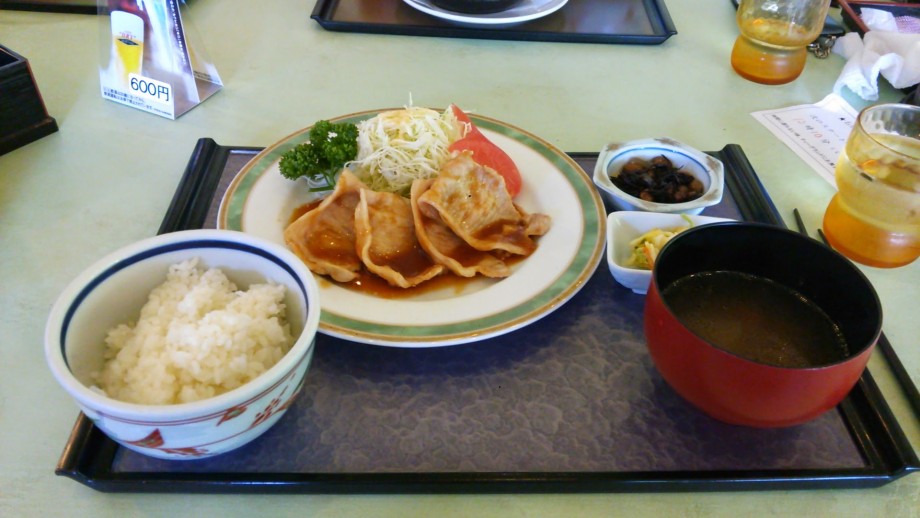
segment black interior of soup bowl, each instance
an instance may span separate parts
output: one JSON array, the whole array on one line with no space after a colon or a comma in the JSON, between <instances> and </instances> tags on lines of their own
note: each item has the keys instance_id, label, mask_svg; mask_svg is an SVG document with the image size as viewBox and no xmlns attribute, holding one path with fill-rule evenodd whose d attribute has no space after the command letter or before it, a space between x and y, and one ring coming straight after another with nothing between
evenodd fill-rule
<instances>
[{"instance_id":1,"label":"black interior of soup bowl","mask_svg":"<svg viewBox=\"0 0 920 518\"><path fill-rule=\"evenodd\" d=\"M431 0L431 3L445 9L457 12L475 14L485 14L494 13L509 9L520 2L520 0Z\"/></svg>"},{"instance_id":2,"label":"black interior of soup bowl","mask_svg":"<svg viewBox=\"0 0 920 518\"><path fill-rule=\"evenodd\" d=\"M820 242L787 229L771 225L746 222L725 222L696 227L679 234L664 246L655 262L652 282L656 283L659 293L676 280L691 274L708 271L737 271L770 279L798 292L819 306L840 328L848 344L852 344L851 356L875 342L881 332L882 312L879 299L870 282L849 260Z\"/></svg>"}]
</instances>

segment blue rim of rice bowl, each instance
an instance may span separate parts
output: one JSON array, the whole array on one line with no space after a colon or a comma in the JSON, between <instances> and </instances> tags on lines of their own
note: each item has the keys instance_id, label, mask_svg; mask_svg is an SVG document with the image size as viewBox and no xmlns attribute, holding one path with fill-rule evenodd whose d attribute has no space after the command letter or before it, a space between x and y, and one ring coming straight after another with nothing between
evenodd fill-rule
<instances>
[{"instance_id":1,"label":"blue rim of rice bowl","mask_svg":"<svg viewBox=\"0 0 920 518\"><path fill-rule=\"evenodd\" d=\"M267 259L278 266L294 279L308 306L310 302L306 288L297 274L289 265L270 252L256 246L217 239L203 239L162 245L149 250L143 251L130 257L120 260L107 268L94 278L78 293L64 315L59 338L59 345L65 366L70 369L65 349L65 343L70 322L83 300L101 284L114 274L128 267L152 257L172 252L190 249L205 249L210 248L235 250L249 253Z\"/></svg>"}]
</instances>

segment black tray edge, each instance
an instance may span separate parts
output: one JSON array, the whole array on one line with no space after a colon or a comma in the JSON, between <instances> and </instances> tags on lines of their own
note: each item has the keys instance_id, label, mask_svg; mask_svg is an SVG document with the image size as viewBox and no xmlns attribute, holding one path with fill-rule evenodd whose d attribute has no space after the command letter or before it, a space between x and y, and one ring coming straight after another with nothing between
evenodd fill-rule
<instances>
[{"instance_id":1,"label":"black tray edge","mask_svg":"<svg viewBox=\"0 0 920 518\"><path fill-rule=\"evenodd\" d=\"M110 470L119 446L105 435L83 414L79 415L55 471L57 475L71 478L91 488L105 492L204 493L387 494L432 494L665 492L838 489L876 488L920 470L920 461L868 369L838 409L870 467L860 469L763 471L759 470L644 472L542 473L386 473L348 474L269 473L253 474L227 473L116 473ZM160 229L160 233L201 227L228 155L236 151L257 151L262 148L222 146L209 138L201 138L197 143ZM709 153L726 163L726 168L738 174L726 176L727 186L746 219L785 225L740 146L728 143L721 151ZM596 152L567 153L575 160L596 157Z\"/></svg>"},{"instance_id":2,"label":"black tray edge","mask_svg":"<svg viewBox=\"0 0 920 518\"><path fill-rule=\"evenodd\" d=\"M527 41L582 43L631 44L657 45L664 42L671 36L676 35L677 31L663 0L643 0L656 34L651 36L643 35L589 33L578 34L572 33L562 34L528 30L515 27L498 29L467 27L451 25L425 27L404 25L343 22L334 19L334 11L339 0L317 0L310 17L326 30L333 31L416 36ZM657 17L653 16L652 10Z\"/></svg>"},{"instance_id":3,"label":"black tray edge","mask_svg":"<svg viewBox=\"0 0 920 518\"><path fill-rule=\"evenodd\" d=\"M97 14L98 8L95 1L90 4L72 3L74 4L56 4L40 3L25 1L5 1L0 1L0 10L12 10L42 12L50 12L74 14L88 14L93 15Z\"/></svg>"},{"instance_id":4,"label":"black tray edge","mask_svg":"<svg viewBox=\"0 0 920 518\"><path fill-rule=\"evenodd\" d=\"M753 471L740 474L734 471L689 472L577 473L431 473L419 474L391 473L369 474L301 474L279 473L245 474L222 474L218 477L203 477L199 474L151 473L110 476L106 473L58 472L100 492L115 493L256 494L518 494L665 493L851 489L869 489L881 487L901 477L904 473L893 475L882 471L850 470L840 471L801 470L780 475L774 473Z\"/></svg>"}]
</instances>

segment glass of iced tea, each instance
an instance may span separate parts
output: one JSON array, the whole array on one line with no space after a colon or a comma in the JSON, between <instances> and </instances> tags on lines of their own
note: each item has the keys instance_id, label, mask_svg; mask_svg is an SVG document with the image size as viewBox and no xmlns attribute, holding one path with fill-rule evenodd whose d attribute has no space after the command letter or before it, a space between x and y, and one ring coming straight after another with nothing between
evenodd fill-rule
<instances>
[{"instance_id":1,"label":"glass of iced tea","mask_svg":"<svg viewBox=\"0 0 920 518\"><path fill-rule=\"evenodd\" d=\"M805 65L808 45L816 39L822 30L831 0L740 0L736 17L740 33L734 45L731 56L731 64L737 73L748 80L765 84L776 85L791 82L801 74Z\"/></svg>"},{"instance_id":2,"label":"glass of iced tea","mask_svg":"<svg viewBox=\"0 0 920 518\"><path fill-rule=\"evenodd\" d=\"M823 222L823 229L831 246L854 261L871 266L887 268L899 267L910 263L920 256L920 107L901 104L882 104L865 108L859 115L836 165L835 176L838 191L827 208Z\"/></svg>"}]
</instances>

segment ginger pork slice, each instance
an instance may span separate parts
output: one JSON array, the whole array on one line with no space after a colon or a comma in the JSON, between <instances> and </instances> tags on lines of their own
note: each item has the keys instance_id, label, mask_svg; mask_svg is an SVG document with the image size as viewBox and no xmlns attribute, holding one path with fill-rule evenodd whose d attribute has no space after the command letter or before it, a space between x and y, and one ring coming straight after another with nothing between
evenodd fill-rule
<instances>
[{"instance_id":1,"label":"ginger pork slice","mask_svg":"<svg viewBox=\"0 0 920 518\"><path fill-rule=\"evenodd\" d=\"M421 247L417 238L409 200L393 193L377 192L363 188L355 212L356 251L363 263L368 270L386 280L390 285L405 288L415 286L444 272L444 267L434 262Z\"/></svg>"},{"instance_id":2,"label":"ginger pork slice","mask_svg":"<svg viewBox=\"0 0 920 518\"><path fill-rule=\"evenodd\" d=\"M457 235L475 249L483 251L503 250L513 254L528 256L536 249L536 244L529 236L542 234L549 230L550 216L536 214L532 215L524 214L515 206L500 174L475 162L469 152L460 152L445 163L433 184L419 199L423 212L428 210L426 206L435 209L443 222Z\"/></svg>"},{"instance_id":3,"label":"ginger pork slice","mask_svg":"<svg viewBox=\"0 0 920 518\"><path fill-rule=\"evenodd\" d=\"M362 263L356 252L355 221L355 210L360 198L360 192L367 187L350 172L345 170L340 176L332 193L328 196L314 209L304 214L288 226L283 234L287 245L314 273L328 275L338 282L350 282L357 277Z\"/></svg>"},{"instance_id":4,"label":"ginger pork slice","mask_svg":"<svg viewBox=\"0 0 920 518\"><path fill-rule=\"evenodd\" d=\"M417 237L421 246L436 263L444 265L455 274L465 277L474 277L478 272L485 276L495 278L507 277L512 270L502 261L489 253L475 249L458 236L441 220L436 211L428 211L434 214L424 213L418 203L419 197L433 185L434 179L414 180L411 189L411 205Z\"/></svg>"}]
</instances>

